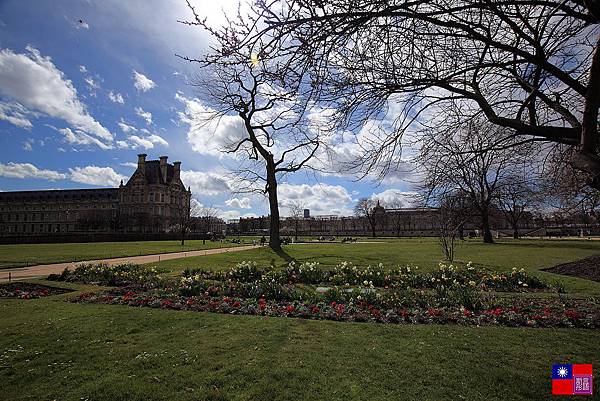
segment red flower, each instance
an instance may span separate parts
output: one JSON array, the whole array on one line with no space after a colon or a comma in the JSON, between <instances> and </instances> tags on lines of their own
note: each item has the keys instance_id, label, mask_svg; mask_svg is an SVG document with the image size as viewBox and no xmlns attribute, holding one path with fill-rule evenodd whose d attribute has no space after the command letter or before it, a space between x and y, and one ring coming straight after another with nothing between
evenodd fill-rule
<instances>
[{"instance_id":1,"label":"red flower","mask_svg":"<svg viewBox=\"0 0 600 401\"><path fill-rule=\"evenodd\" d=\"M286 308L287 313L293 313L295 310L294 306L292 305L288 305Z\"/></svg>"},{"instance_id":2,"label":"red flower","mask_svg":"<svg viewBox=\"0 0 600 401\"><path fill-rule=\"evenodd\" d=\"M173 304L171 300L167 299L161 302L161 306L164 307L171 307Z\"/></svg>"},{"instance_id":3,"label":"red flower","mask_svg":"<svg viewBox=\"0 0 600 401\"><path fill-rule=\"evenodd\" d=\"M224 297L223 300L223 302L228 303L232 302L230 301L232 300L228 297Z\"/></svg>"},{"instance_id":4,"label":"red flower","mask_svg":"<svg viewBox=\"0 0 600 401\"><path fill-rule=\"evenodd\" d=\"M265 310L266 306L266 304L264 303L259 303L259 308L261 311Z\"/></svg>"},{"instance_id":5,"label":"red flower","mask_svg":"<svg viewBox=\"0 0 600 401\"><path fill-rule=\"evenodd\" d=\"M265 304L266 302L264 298L261 298L258 300L259 304Z\"/></svg>"},{"instance_id":6,"label":"red flower","mask_svg":"<svg viewBox=\"0 0 600 401\"><path fill-rule=\"evenodd\" d=\"M437 309L433 308L429 308L426 313L427 313L428 316L439 316L441 315L441 311Z\"/></svg>"},{"instance_id":7,"label":"red flower","mask_svg":"<svg viewBox=\"0 0 600 401\"><path fill-rule=\"evenodd\" d=\"M332 307L336 307L337 304L336 301L332 301L331 304Z\"/></svg>"},{"instance_id":8,"label":"red flower","mask_svg":"<svg viewBox=\"0 0 600 401\"><path fill-rule=\"evenodd\" d=\"M464 309L463 312L463 316L468 317L472 315L472 312L467 309Z\"/></svg>"},{"instance_id":9,"label":"red flower","mask_svg":"<svg viewBox=\"0 0 600 401\"><path fill-rule=\"evenodd\" d=\"M239 308L241 305L239 301L236 301L231 305L235 308Z\"/></svg>"},{"instance_id":10,"label":"red flower","mask_svg":"<svg viewBox=\"0 0 600 401\"><path fill-rule=\"evenodd\" d=\"M194 304L194 300L192 298L188 298L186 302L186 304L191 306L192 305Z\"/></svg>"},{"instance_id":11,"label":"red flower","mask_svg":"<svg viewBox=\"0 0 600 401\"><path fill-rule=\"evenodd\" d=\"M380 318L382 316L381 312L377 309L375 308L371 308L370 311L371 315L375 317L376 318Z\"/></svg>"},{"instance_id":12,"label":"red flower","mask_svg":"<svg viewBox=\"0 0 600 401\"><path fill-rule=\"evenodd\" d=\"M487 313L495 316L500 316L503 312L502 308L494 308L496 309L492 309L488 311L487 312Z\"/></svg>"},{"instance_id":13,"label":"red flower","mask_svg":"<svg viewBox=\"0 0 600 401\"><path fill-rule=\"evenodd\" d=\"M407 310L403 309L399 311L399 313L402 317L406 317L409 316L409 312Z\"/></svg>"},{"instance_id":14,"label":"red flower","mask_svg":"<svg viewBox=\"0 0 600 401\"><path fill-rule=\"evenodd\" d=\"M564 314L567 318L574 319L579 319L581 316L581 314L575 311L571 310L568 310L564 312Z\"/></svg>"},{"instance_id":15,"label":"red flower","mask_svg":"<svg viewBox=\"0 0 600 401\"><path fill-rule=\"evenodd\" d=\"M338 304L340 305L337 305L335 309L336 309L336 314L339 316L343 314L345 310L345 306L342 304Z\"/></svg>"},{"instance_id":16,"label":"red flower","mask_svg":"<svg viewBox=\"0 0 600 401\"><path fill-rule=\"evenodd\" d=\"M317 306L312 306L311 309L311 313L316 314L318 314L320 310Z\"/></svg>"}]
</instances>

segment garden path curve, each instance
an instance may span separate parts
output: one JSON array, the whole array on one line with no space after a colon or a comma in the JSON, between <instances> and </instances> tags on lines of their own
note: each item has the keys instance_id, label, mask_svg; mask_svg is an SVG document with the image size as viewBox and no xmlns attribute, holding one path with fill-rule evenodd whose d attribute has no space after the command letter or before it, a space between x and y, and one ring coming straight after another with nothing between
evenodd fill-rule
<instances>
[{"instance_id":1,"label":"garden path curve","mask_svg":"<svg viewBox=\"0 0 600 401\"><path fill-rule=\"evenodd\" d=\"M80 263L98 263L103 262L112 265L127 263L143 264L167 260L183 258L195 256L203 256L222 253L242 251L257 248L253 245L243 246L224 248L218 248L202 250L146 255L92 260L73 262L68 262L38 265L26 267L10 269L0 269L0 282L7 282L10 274L12 280L25 279L39 277L44 277L50 274L59 274L66 268L71 268Z\"/></svg>"}]
</instances>

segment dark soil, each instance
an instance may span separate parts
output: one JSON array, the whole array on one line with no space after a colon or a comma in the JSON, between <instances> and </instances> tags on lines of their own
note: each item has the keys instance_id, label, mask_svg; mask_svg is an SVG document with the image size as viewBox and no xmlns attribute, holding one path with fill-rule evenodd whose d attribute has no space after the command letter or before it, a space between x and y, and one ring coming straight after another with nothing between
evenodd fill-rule
<instances>
[{"instance_id":1,"label":"dark soil","mask_svg":"<svg viewBox=\"0 0 600 401\"><path fill-rule=\"evenodd\" d=\"M56 295L71 292L74 290L43 285L24 282L13 282L0 285L0 298L13 298L30 299Z\"/></svg>"},{"instance_id":2,"label":"dark soil","mask_svg":"<svg viewBox=\"0 0 600 401\"><path fill-rule=\"evenodd\" d=\"M542 270L558 274L577 277L600 282L600 255L595 255L577 261L561 264L548 268Z\"/></svg>"}]
</instances>

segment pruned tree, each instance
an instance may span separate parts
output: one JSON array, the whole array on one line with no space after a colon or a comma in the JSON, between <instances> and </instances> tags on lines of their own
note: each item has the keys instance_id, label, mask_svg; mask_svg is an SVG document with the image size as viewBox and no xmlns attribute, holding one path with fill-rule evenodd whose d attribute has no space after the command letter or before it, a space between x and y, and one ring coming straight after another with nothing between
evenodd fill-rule
<instances>
[{"instance_id":1,"label":"pruned tree","mask_svg":"<svg viewBox=\"0 0 600 401\"><path fill-rule=\"evenodd\" d=\"M424 179L422 187L426 199L438 204L451 195L460 193L467 197L470 203L479 216L484 243L493 243L490 221L490 213L493 202L505 178L514 164L520 164L529 159L530 149L523 146L519 148L506 148L500 149L489 146L497 137L502 135L502 131L490 124L480 123L475 124L471 121L444 131L432 130L429 137L422 147L420 161Z\"/></svg>"},{"instance_id":2,"label":"pruned tree","mask_svg":"<svg viewBox=\"0 0 600 401\"><path fill-rule=\"evenodd\" d=\"M392 128L361 144L363 151L358 164L368 170L378 169L382 175L397 161L403 133L418 130L418 122L431 121L437 116L450 117L455 105L459 104L458 121L482 118L503 129L503 136L494 138L487 145L500 148L530 141L546 141L568 145L574 150L570 162L579 169L588 173L589 185L600 189L600 166L598 132L598 110L600 106L600 0L471 1L421 0L359 0L350 2L345 0L268 0L255 2L246 21L261 28L238 42L237 48L249 46L259 53L265 48L279 48L278 72L288 87L301 87L308 81L313 88L313 98L336 110L339 125L357 128L386 115L394 121Z\"/></svg>"},{"instance_id":3,"label":"pruned tree","mask_svg":"<svg viewBox=\"0 0 600 401\"><path fill-rule=\"evenodd\" d=\"M216 130L219 124L229 123L235 125L235 130L221 150L235 156L240 164L235 174L239 180L237 187L239 192L260 192L268 197L270 214L269 245L274 249L280 249L280 218L278 194L278 182L283 176L309 167L309 161L315 157L321 143L321 130L311 122L305 111L309 106L307 101L310 97L296 90L290 91L284 85L285 78L279 75L277 48L263 42L258 50L251 46L239 46L247 36L256 33L257 27L250 21L239 16L229 20L222 29L211 29L188 2L195 19L183 23L200 27L209 33L214 44L208 54L199 58L181 57L186 60L198 64L201 68L201 75L196 83L208 106L203 112L201 125L206 129Z\"/></svg>"}]
</instances>

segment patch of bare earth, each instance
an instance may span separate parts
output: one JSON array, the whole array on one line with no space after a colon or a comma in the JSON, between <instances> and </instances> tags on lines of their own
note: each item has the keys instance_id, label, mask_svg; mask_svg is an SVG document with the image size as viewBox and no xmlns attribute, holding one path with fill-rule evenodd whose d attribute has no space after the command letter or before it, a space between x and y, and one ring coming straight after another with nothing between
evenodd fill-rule
<instances>
[{"instance_id":1,"label":"patch of bare earth","mask_svg":"<svg viewBox=\"0 0 600 401\"><path fill-rule=\"evenodd\" d=\"M600 255L595 255L572 262L561 264L548 268L542 270L553 273L558 274L577 277L600 282Z\"/></svg>"}]
</instances>

